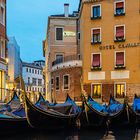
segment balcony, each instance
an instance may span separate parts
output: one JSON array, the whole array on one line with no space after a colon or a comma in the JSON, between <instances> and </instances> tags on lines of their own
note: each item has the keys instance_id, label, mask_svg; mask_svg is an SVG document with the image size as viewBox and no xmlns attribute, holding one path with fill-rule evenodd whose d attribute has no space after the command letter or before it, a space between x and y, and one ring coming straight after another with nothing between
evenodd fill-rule
<instances>
[{"instance_id":1,"label":"balcony","mask_svg":"<svg viewBox=\"0 0 140 140\"><path fill-rule=\"evenodd\" d=\"M71 67L75 67L73 66L80 67L82 66L82 62L80 58L80 56L76 55L70 55L65 57L64 57L56 60L52 62L52 71L55 70L62 68Z\"/></svg>"}]
</instances>

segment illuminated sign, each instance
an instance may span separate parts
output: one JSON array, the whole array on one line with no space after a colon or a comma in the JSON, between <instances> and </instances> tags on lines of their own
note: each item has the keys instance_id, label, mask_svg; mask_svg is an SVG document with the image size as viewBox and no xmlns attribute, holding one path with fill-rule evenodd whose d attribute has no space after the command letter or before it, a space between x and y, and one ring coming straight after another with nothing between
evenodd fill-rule
<instances>
[{"instance_id":1,"label":"illuminated sign","mask_svg":"<svg viewBox=\"0 0 140 140\"><path fill-rule=\"evenodd\" d=\"M64 31L63 36L66 37L75 37L76 35L76 33L74 32L68 31Z\"/></svg>"}]
</instances>

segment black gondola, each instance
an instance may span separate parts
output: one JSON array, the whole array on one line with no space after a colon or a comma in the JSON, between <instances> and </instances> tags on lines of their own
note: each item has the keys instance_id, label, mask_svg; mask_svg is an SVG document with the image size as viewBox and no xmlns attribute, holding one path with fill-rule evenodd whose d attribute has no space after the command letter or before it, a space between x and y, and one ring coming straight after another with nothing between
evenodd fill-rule
<instances>
[{"instance_id":1,"label":"black gondola","mask_svg":"<svg viewBox=\"0 0 140 140\"><path fill-rule=\"evenodd\" d=\"M124 103L122 104L116 100L115 101L114 97L111 96L110 99L109 104L107 108L108 116L108 121L110 125L110 127L120 125L124 126L128 125L127 126L134 123L134 118L135 120L134 116L135 117L129 105L128 106L128 102L124 100Z\"/></svg>"},{"instance_id":2,"label":"black gondola","mask_svg":"<svg viewBox=\"0 0 140 140\"><path fill-rule=\"evenodd\" d=\"M132 107L132 110L135 115L135 117L136 121L134 122L139 123L140 123L140 97L139 97L136 95L135 95Z\"/></svg>"},{"instance_id":3,"label":"black gondola","mask_svg":"<svg viewBox=\"0 0 140 140\"><path fill-rule=\"evenodd\" d=\"M69 114L64 114L54 110L55 109L51 109L43 110L43 108L38 107L32 104L29 100L26 95L24 95L25 99L25 106L26 114L28 122L29 123L31 127L35 128L48 129L54 129L63 128L75 125L76 123L77 118L80 112L77 111L77 110L73 112L74 111L70 110ZM67 99L65 103L69 103L73 101L72 100L68 101L68 99L71 99L67 97ZM75 107L74 108L75 110Z\"/></svg>"},{"instance_id":4,"label":"black gondola","mask_svg":"<svg viewBox=\"0 0 140 140\"><path fill-rule=\"evenodd\" d=\"M81 124L84 128L86 126L99 127L106 127L106 122L108 115L106 111L106 107L98 103L91 98L91 96L88 96L88 97L87 101L84 96L84 102L83 100L85 108L85 109L80 117Z\"/></svg>"},{"instance_id":5,"label":"black gondola","mask_svg":"<svg viewBox=\"0 0 140 140\"><path fill-rule=\"evenodd\" d=\"M41 93L39 93L39 98L35 104L37 106L39 106L41 103L48 102L46 101L45 100Z\"/></svg>"}]
</instances>

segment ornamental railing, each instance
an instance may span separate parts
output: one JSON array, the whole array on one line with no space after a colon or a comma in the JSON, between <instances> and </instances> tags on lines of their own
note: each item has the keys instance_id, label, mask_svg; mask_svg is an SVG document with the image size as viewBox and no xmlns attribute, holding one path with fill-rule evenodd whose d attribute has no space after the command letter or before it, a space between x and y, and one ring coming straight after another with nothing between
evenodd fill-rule
<instances>
[{"instance_id":1,"label":"ornamental railing","mask_svg":"<svg viewBox=\"0 0 140 140\"><path fill-rule=\"evenodd\" d=\"M52 62L52 66L54 66L58 64L60 64L66 62L77 60L81 60L80 57L80 55L71 55L58 59L56 59L56 60Z\"/></svg>"}]
</instances>

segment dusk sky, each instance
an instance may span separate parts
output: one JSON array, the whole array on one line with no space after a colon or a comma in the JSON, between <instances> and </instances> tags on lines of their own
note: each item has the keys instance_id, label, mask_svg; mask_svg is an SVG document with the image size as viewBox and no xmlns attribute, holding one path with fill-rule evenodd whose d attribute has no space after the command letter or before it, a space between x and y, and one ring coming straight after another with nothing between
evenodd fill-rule
<instances>
[{"instance_id":1,"label":"dusk sky","mask_svg":"<svg viewBox=\"0 0 140 140\"><path fill-rule=\"evenodd\" d=\"M8 36L15 36L16 40L20 47L21 57L23 61L31 62L35 60L38 60L43 59L42 50L42 40L44 40L46 36L48 15L59 14L63 14L64 12L64 3L69 3L70 5L70 13L78 9L79 0L7 0L7 30Z\"/></svg>"}]
</instances>

